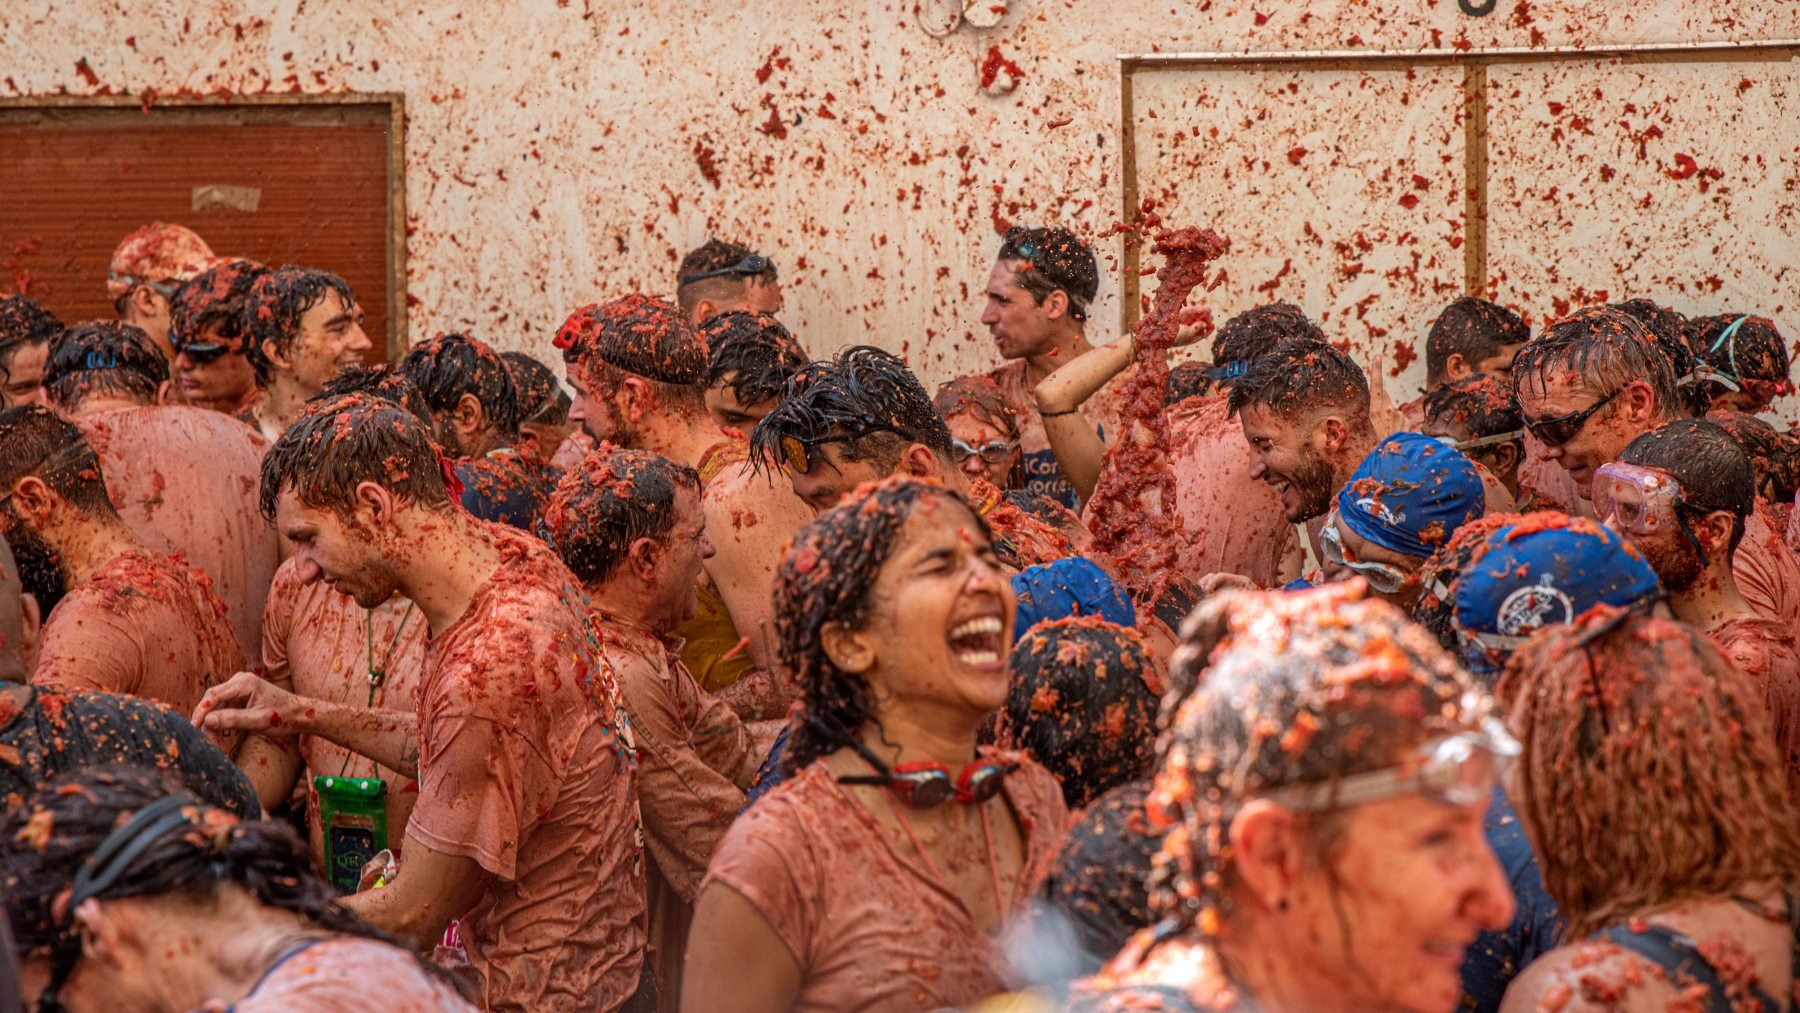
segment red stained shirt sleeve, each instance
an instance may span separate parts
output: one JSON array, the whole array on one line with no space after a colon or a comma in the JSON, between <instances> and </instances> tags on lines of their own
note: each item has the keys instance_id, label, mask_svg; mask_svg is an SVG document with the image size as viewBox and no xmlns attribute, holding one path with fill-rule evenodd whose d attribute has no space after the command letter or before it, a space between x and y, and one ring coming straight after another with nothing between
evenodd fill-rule
<instances>
[{"instance_id":1,"label":"red stained shirt sleeve","mask_svg":"<svg viewBox=\"0 0 1800 1013\"><path fill-rule=\"evenodd\" d=\"M46 625L31 683L38 685L57 685L77 689L90 689L137 695L140 691L139 674L145 669L141 662L142 642L128 620L90 602L79 590L62 600Z\"/></svg>"},{"instance_id":2,"label":"red stained shirt sleeve","mask_svg":"<svg viewBox=\"0 0 1800 1013\"><path fill-rule=\"evenodd\" d=\"M802 967L807 967L817 926L815 899L823 894L815 880L819 870L811 842L793 829L802 823L784 812L783 800L771 795L738 819L719 848L708 871L707 883L717 882L739 893L754 907Z\"/></svg>"},{"instance_id":3,"label":"red stained shirt sleeve","mask_svg":"<svg viewBox=\"0 0 1800 1013\"><path fill-rule=\"evenodd\" d=\"M495 718L456 711L433 715L421 737L419 802L414 809L406 833L437 852L472 858L491 874L508 881L515 879L518 845L551 806L557 777L555 768L521 730Z\"/></svg>"}]
</instances>

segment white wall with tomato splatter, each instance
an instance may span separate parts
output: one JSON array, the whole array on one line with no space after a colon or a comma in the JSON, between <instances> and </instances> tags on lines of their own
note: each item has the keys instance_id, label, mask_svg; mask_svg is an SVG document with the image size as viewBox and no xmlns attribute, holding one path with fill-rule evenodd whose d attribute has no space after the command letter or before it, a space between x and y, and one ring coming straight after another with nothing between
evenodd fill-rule
<instances>
[{"instance_id":1,"label":"white wall with tomato splatter","mask_svg":"<svg viewBox=\"0 0 1800 1013\"><path fill-rule=\"evenodd\" d=\"M1115 222L1122 201L1117 54L1183 51L1444 50L1768 40L1800 37L1800 5L1788 0L1501 0L1491 16L1469 17L1451 0L1006 0L939 38L961 0L781 0L711 4L665 0L521 0L504 4L354 0L9 0L0 10L0 96L123 92L404 92L407 102L408 289L414 337L454 327L539 353L570 308L632 289L667 291L680 253L712 234L743 239L776 257L788 288L788 320L816 354L863 341L904 351L929 382L995 361L978 313L999 225L1056 221L1095 235ZM1496 68L1490 78L1489 289L1538 321L1572 303L1650 294L1688 313L1760 310L1800 337L1800 132L1794 129L1800 73L1791 63L1618 66L1593 62ZM1276 297L1297 301L1369 357L1381 356L1394 395L1409 398L1423 377L1408 352L1463 279L1461 72L1430 67L1395 71L1156 72L1139 78L1136 155L1142 195L1159 197L1171 223L1210 225L1233 240L1226 283L1211 295L1222 313ZM1101 330L1119 320L1121 239L1102 240Z\"/></svg>"}]
</instances>

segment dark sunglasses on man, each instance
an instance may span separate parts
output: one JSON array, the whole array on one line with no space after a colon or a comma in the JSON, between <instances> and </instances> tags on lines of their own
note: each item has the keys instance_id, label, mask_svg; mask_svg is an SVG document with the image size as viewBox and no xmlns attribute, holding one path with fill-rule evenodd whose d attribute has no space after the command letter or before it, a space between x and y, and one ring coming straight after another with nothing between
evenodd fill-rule
<instances>
[{"instance_id":1,"label":"dark sunglasses on man","mask_svg":"<svg viewBox=\"0 0 1800 1013\"><path fill-rule=\"evenodd\" d=\"M852 442L880 432L891 433L910 442L918 442L915 436L901 429L882 423L870 423L859 429L831 433L806 439L785 435L779 438L785 464L794 474L810 474L814 465L825 459L812 453L815 448L829 444Z\"/></svg>"},{"instance_id":2,"label":"dark sunglasses on man","mask_svg":"<svg viewBox=\"0 0 1800 1013\"><path fill-rule=\"evenodd\" d=\"M681 276L678 285L683 287L701 281L723 277L749 277L775 274L775 267L772 261L763 255L752 253L732 265L704 272Z\"/></svg>"},{"instance_id":3,"label":"dark sunglasses on man","mask_svg":"<svg viewBox=\"0 0 1800 1013\"><path fill-rule=\"evenodd\" d=\"M196 366L203 366L215 361L232 350L231 345L205 343L184 345L178 350L178 354L186 358Z\"/></svg>"},{"instance_id":4,"label":"dark sunglasses on man","mask_svg":"<svg viewBox=\"0 0 1800 1013\"><path fill-rule=\"evenodd\" d=\"M1617 397L1624 388L1618 388L1584 409L1559 416L1538 420L1524 419L1525 426L1545 445L1555 447L1562 446L1576 437L1590 418Z\"/></svg>"}]
</instances>

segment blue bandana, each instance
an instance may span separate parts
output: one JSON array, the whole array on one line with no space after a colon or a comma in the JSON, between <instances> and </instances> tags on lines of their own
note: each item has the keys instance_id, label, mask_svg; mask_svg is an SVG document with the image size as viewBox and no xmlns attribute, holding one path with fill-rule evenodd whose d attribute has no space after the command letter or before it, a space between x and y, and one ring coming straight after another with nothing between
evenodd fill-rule
<instances>
[{"instance_id":1,"label":"blue bandana","mask_svg":"<svg viewBox=\"0 0 1800 1013\"><path fill-rule=\"evenodd\" d=\"M1018 603L1014 628L1016 644L1037 623L1079 615L1096 615L1113 624L1128 628L1135 627L1135 609L1116 582L1094 563L1084 557L1069 557L1049 563L1029 567L1011 579Z\"/></svg>"},{"instance_id":2,"label":"blue bandana","mask_svg":"<svg viewBox=\"0 0 1800 1013\"><path fill-rule=\"evenodd\" d=\"M1337 507L1340 523L1360 537L1389 550L1411 556L1428 557L1462 525L1485 513L1485 491L1475 465L1462 453L1433 438L1404 431L1384 439L1361 463L1350 481L1338 494Z\"/></svg>"}]
</instances>

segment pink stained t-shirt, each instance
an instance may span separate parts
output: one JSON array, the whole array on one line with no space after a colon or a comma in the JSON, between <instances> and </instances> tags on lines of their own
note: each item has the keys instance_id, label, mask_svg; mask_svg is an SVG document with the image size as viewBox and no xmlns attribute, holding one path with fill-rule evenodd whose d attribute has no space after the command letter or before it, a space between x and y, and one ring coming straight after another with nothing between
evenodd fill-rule
<instances>
[{"instance_id":1,"label":"pink stained t-shirt","mask_svg":"<svg viewBox=\"0 0 1800 1013\"><path fill-rule=\"evenodd\" d=\"M1712 629L1708 634L1721 651L1762 688L1768 705L1777 747L1787 767L1790 786L1800 791L1800 630L1770 620L1758 618L1731 620Z\"/></svg>"},{"instance_id":2,"label":"pink stained t-shirt","mask_svg":"<svg viewBox=\"0 0 1800 1013\"><path fill-rule=\"evenodd\" d=\"M1733 575L1745 600L1764 617L1783 624L1789 629L1800 630L1800 565L1766 516L1766 507L1759 500L1756 511L1746 519L1744 534L1733 557Z\"/></svg>"},{"instance_id":3,"label":"pink stained t-shirt","mask_svg":"<svg viewBox=\"0 0 1800 1013\"><path fill-rule=\"evenodd\" d=\"M291 559L277 571L264 616L261 658L268 680L291 680L295 693L352 706L413 713L417 712L428 622L407 599L397 597L371 611L322 582L301 583L296 560ZM309 834L314 862L323 869L324 849L318 797L312 776L380 777L385 781L388 846L398 853L418 790L417 781L319 737L301 735L298 746L303 760ZM371 659L384 676L372 692L368 675Z\"/></svg>"},{"instance_id":4,"label":"pink stained t-shirt","mask_svg":"<svg viewBox=\"0 0 1800 1013\"><path fill-rule=\"evenodd\" d=\"M191 715L208 688L229 678L243 667L244 658L226 618L225 606L207 585L207 578L175 557L133 551L119 554L97 570L88 581L73 589L55 606L44 626L31 683L130 694L164 703L183 715Z\"/></svg>"},{"instance_id":5,"label":"pink stained t-shirt","mask_svg":"<svg viewBox=\"0 0 1800 1013\"><path fill-rule=\"evenodd\" d=\"M1263 587L1277 586L1284 544L1293 536L1279 498L1268 484L1249 477L1249 449L1238 420L1228 415L1227 400L1221 393L1188 398L1168 411L1170 439L1169 465L1175 475L1177 508L1195 549L1185 574L1194 580L1211 573L1232 573L1244 575Z\"/></svg>"},{"instance_id":6,"label":"pink stained t-shirt","mask_svg":"<svg viewBox=\"0 0 1800 1013\"><path fill-rule=\"evenodd\" d=\"M234 1013L361 1013L375 1006L390 1013L471 1013L475 1010L444 982L434 979L411 954L394 946L371 939L342 936L317 942L290 953L271 968L249 994L231 1006Z\"/></svg>"},{"instance_id":7,"label":"pink stained t-shirt","mask_svg":"<svg viewBox=\"0 0 1800 1013\"><path fill-rule=\"evenodd\" d=\"M228 607L228 617L245 657L256 657L261 647L260 625L269 588L280 559L279 539L259 510L260 466L268 444L258 433L220 412L185 406L116 408L75 419L97 452L111 501L128 528L153 551L180 555L212 579L215 590Z\"/></svg>"},{"instance_id":8,"label":"pink stained t-shirt","mask_svg":"<svg viewBox=\"0 0 1800 1013\"><path fill-rule=\"evenodd\" d=\"M638 989L646 955L645 894L640 825L629 734L610 671L598 654L579 586L553 553L534 538L501 525L483 526L504 557L458 621L429 641L419 707L419 795L407 834L435 852L474 859L489 876L484 893L460 922L470 963L482 980L482 1005L489 1010L563 1011L618 1010Z\"/></svg>"},{"instance_id":9,"label":"pink stained t-shirt","mask_svg":"<svg viewBox=\"0 0 1800 1013\"><path fill-rule=\"evenodd\" d=\"M801 1013L898 1013L967 1005L1005 990L1003 959L997 940L979 931L961 901L942 887L904 842L897 842L820 760L781 785L738 818L716 854L706 884L720 883L744 897L770 926L798 963L803 983L792 1009ZM1066 831L1068 815L1058 783L1046 770L1028 760L1005 781L1004 794L1017 817L1025 847L1025 863L1009 905L1016 912L1035 887L1030 871L1044 868Z\"/></svg>"}]
</instances>

